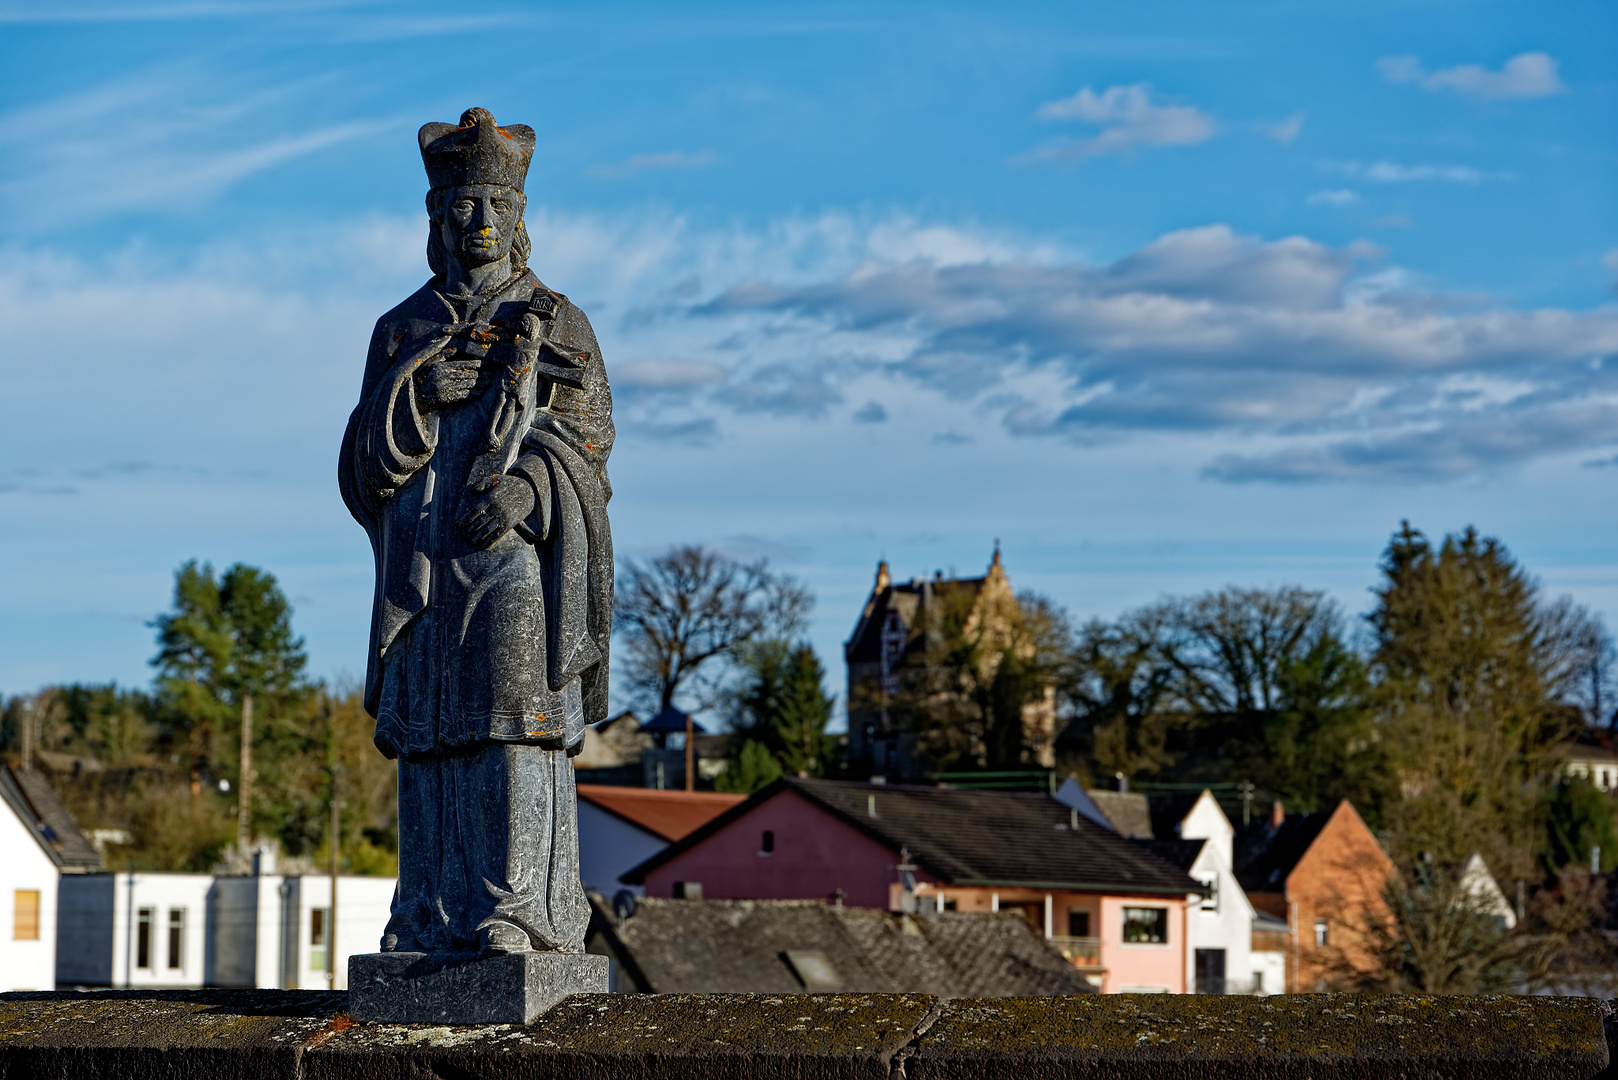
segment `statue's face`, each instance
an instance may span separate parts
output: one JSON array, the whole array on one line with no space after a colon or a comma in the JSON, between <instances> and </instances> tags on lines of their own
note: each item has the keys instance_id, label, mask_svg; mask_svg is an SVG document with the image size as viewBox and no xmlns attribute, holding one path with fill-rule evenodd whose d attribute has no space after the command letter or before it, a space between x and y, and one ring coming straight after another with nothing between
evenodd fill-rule
<instances>
[{"instance_id":1,"label":"statue's face","mask_svg":"<svg viewBox=\"0 0 1618 1080\"><path fill-rule=\"evenodd\" d=\"M479 184L453 188L447 193L442 216L438 224L446 251L466 265L481 265L499 261L509 255L525 205L525 195L507 186Z\"/></svg>"}]
</instances>

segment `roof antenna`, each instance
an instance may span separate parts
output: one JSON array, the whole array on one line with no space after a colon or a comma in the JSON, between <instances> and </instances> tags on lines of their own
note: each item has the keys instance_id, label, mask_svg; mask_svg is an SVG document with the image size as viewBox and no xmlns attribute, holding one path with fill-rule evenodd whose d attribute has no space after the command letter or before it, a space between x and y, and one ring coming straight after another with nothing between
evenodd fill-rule
<instances>
[{"instance_id":1,"label":"roof antenna","mask_svg":"<svg viewBox=\"0 0 1618 1080\"><path fill-rule=\"evenodd\" d=\"M994 540L991 566L1001 566L1001 559L1000 540L997 536Z\"/></svg>"}]
</instances>

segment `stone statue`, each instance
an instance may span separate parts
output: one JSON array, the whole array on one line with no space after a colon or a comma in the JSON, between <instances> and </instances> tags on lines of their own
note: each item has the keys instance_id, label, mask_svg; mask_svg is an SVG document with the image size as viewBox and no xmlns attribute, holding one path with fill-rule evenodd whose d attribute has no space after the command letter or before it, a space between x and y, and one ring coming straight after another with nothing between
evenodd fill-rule
<instances>
[{"instance_id":1,"label":"stone statue","mask_svg":"<svg viewBox=\"0 0 1618 1080\"><path fill-rule=\"evenodd\" d=\"M399 762L400 878L380 954L353 958L350 995L372 1019L498 1020L454 1012L455 1000L473 991L488 997L489 961L504 957L532 984L535 957L570 990L592 989L598 958L582 956L590 911L580 883L572 755L582 747L585 725L605 719L613 586L606 463L614 438L610 392L597 341L585 314L529 271L523 187L536 142L531 127L498 126L488 110L471 109L455 124L429 123L418 134L428 182L430 282L377 321L358 402L344 436L338 473L344 501L371 539L377 573L364 695L380 751Z\"/></svg>"}]
</instances>

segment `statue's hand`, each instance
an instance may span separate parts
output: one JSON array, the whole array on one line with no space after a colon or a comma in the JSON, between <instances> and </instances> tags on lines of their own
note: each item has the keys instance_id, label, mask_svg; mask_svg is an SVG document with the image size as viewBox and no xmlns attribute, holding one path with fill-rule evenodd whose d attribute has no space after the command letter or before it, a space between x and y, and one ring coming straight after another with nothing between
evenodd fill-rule
<instances>
[{"instance_id":1,"label":"statue's hand","mask_svg":"<svg viewBox=\"0 0 1618 1080\"><path fill-rule=\"evenodd\" d=\"M482 370L481 360L466 357L452 358L446 357L427 361L414 374L417 407L430 411L439 407L464 401L482 392L492 382Z\"/></svg>"},{"instance_id":2,"label":"statue's hand","mask_svg":"<svg viewBox=\"0 0 1618 1080\"><path fill-rule=\"evenodd\" d=\"M491 477L473 486L472 491L482 493L482 498L476 498L457 524L463 535L474 547L489 547L533 511L536 497L532 484L523 476L505 474Z\"/></svg>"}]
</instances>

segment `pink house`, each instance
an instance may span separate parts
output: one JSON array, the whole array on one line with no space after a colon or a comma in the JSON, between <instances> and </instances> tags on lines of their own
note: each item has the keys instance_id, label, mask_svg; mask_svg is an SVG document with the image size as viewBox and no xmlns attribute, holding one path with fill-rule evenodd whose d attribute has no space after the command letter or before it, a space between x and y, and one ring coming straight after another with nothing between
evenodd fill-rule
<instances>
[{"instance_id":1,"label":"pink house","mask_svg":"<svg viewBox=\"0 0 1618 1080\"><path fill-rule=\"evenodd\" d=\"M1017 911L1056 945L1104 992L1185 992L1186 902L1203 888L1179 868L1045 795L789 778L771 785L621 876L624 882L643 884L649 897L700 899L818 899L852 906L929 913L942 910Z\"/></svg>"}]
</instances>

